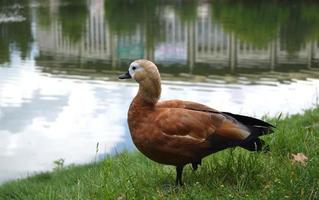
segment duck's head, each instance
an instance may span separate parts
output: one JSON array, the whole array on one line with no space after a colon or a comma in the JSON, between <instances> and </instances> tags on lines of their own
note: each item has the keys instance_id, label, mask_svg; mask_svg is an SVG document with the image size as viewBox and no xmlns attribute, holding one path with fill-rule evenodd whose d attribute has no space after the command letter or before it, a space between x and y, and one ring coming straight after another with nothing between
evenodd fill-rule
<instances>
[{"instance_id":1,"label":"duck's head","mask_svg":"<svg viewBox=\"0 0 319 200\"><path fill-rule=\"evenodd\" d=\"M148 60L142 59L138 60L136 60L131 63L129 67L128 72L123 74L119 76L119 79L133 79L139 83L144 81L146 79L153 79L160 80L160 75L156 66L154 63Z\"/></svg>"},{"instance_id":2,"label":"duck's head","mask_svg":"<svg viewBox=\"0 0 319 200\"><path fill-rule=\"evenodd\" d=\"M143 99L143 100L149 102L156 103L160 96L161 90L161 81L159 72L156 66L153 62L143 59L139 59L141 60L136 60L131 63L129 67L128 72L123 74L119 76L119 79L133 79L139 83L139 91L138 95L144 98Z\"/></svg>"}]
</instances>

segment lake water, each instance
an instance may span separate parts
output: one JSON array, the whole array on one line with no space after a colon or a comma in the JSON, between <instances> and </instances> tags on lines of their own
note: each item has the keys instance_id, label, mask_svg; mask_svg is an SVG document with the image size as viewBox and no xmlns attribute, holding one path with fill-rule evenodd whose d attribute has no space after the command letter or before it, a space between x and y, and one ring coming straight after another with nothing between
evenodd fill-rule
<instances>
[{"instance_id":1,"label":"lake water","mask_svg":"<svg viewBox=\"0 0 319 200\"><path fill-rule=\"evenodd\" d=\"M77 1L65 0L33 0L28 1L0 1L0 182L52 169L56 160L64 158L65 164L90 162L101 158L110 153L119 152L124 149L134 149L126 122L128 107L137 90L137 84L132 81L118 81L117 76L127 70L129 63L138 58L147 58L158 64L163 80L163 90L162 99L182 99L200 102L220 110L256 116L299 113L318 104L319 94L319 4L312 2L281 3L228 1L219 2L195 1L101 0L81 0Z\"/></svg>"}]
</instances>

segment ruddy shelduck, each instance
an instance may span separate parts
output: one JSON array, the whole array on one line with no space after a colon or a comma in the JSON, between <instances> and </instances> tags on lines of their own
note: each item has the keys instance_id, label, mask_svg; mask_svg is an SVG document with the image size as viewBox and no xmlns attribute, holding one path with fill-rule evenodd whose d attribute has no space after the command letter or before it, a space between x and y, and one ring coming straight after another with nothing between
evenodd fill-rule
<instances>
[{"instance_id":1,"label":"ruddy shelduck","mask_svg":"<svg viewBox=\"0 0 319 200\"><path fill-rule=\"evenodd\" d=\"M193 170L196 170L202 159L206 156L225 149L238 146L251 151L258 151L269 148L259 137L265 134L271 133L274 126L261 120L241 115L218 111L205 105L193 102L180 100L173 100L159 101L161 93L161 81L160 74L155 64L147 60L136 60L130 64L128 72L119 76L119 79L133 79L139 83L139 89L128 110L128 124L132 139L138 150L150 159L159 163L176 166L176 185L183 185L182 180L182 173L183 169L186 164L192 164Z\"/></svg>"}]
</instances>

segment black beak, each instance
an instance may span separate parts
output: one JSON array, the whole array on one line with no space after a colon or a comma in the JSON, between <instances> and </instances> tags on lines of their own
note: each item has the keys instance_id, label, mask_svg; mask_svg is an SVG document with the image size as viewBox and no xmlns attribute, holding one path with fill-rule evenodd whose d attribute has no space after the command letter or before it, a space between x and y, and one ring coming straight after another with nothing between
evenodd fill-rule
<instances>
[{"instance_id":1,"label":"black beak","mask_svg":"<svg viewBox=\"0 0 319 200\"><path fill-rule=\"evenodd\" d=\"M118 77L120 79L131 79L132 78L130 74L128 73L130 72L127 72L123 74Z\"/></svg>"}]
</instances>

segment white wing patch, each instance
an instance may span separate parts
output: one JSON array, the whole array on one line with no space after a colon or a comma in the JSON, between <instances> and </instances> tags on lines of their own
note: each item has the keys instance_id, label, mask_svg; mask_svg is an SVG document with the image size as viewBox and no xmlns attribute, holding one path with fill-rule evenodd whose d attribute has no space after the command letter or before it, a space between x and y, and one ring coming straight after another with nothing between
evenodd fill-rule
<instances>
[{"instance_id":1,"label":"white wing patch","mask_svg":"<svg viewBox=\"0 0 319 200\"><path fill-rule=\"evenodd\" d=\"M190 135L169 135L163 132L162 133L162 134L169 137L173 137L183 139L183 138L186 139L190 139L202 142L206 140L205 139L201 139L194 137Z\"/></svg>"}]
</instances>

